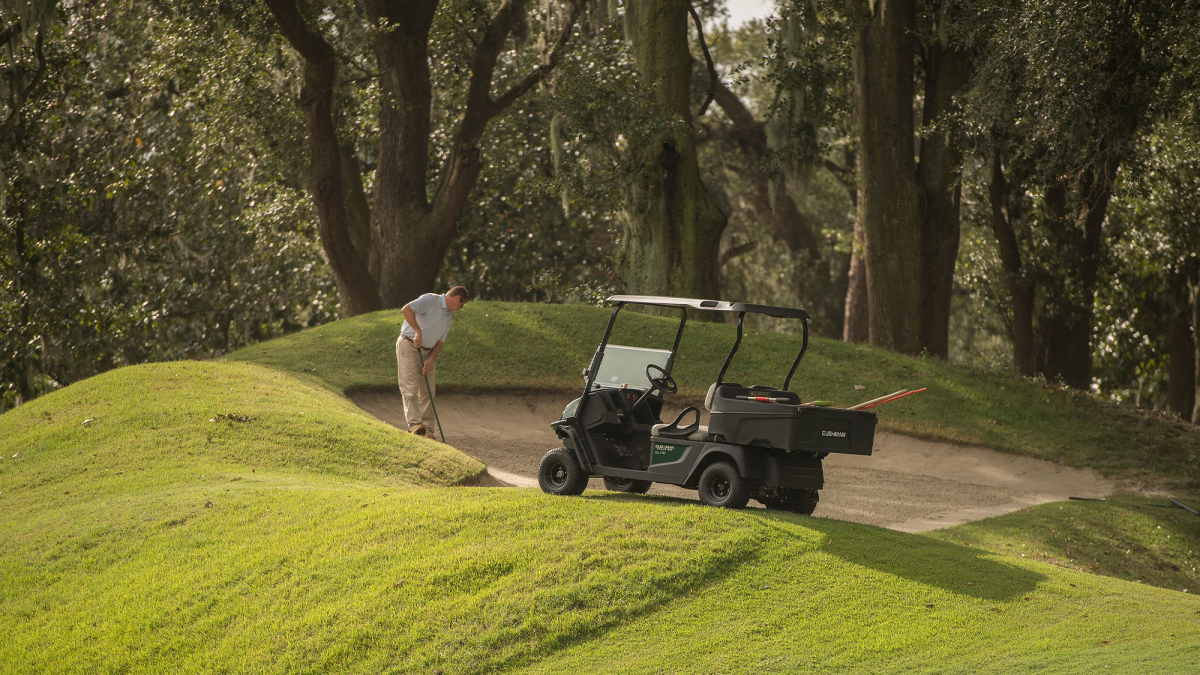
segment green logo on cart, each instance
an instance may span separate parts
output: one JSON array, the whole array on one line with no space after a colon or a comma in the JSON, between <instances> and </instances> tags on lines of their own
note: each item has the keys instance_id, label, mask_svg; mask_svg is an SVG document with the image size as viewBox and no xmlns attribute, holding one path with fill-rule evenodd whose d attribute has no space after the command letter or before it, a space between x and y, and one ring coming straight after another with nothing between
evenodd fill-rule
<instances>
[{"instance_id":1,"label":"green logo on cart","mask_svg":"<svg viewBox=\"0 0 1200 675\"><path fill-rule=\"evenodd\" d=\"M658 443L653 443L651 464L667 463L679 460L682 456L687 446Z\"/></svg>"}]
</instances>

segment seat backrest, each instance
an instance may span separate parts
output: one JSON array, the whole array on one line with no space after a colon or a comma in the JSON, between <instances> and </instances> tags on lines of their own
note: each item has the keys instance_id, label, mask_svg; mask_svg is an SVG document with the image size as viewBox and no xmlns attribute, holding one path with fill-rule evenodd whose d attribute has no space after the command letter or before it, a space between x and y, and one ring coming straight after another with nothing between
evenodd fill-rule
<instances>
[{"instance_id":1,"label":"seat backrest","mask_svg":"<svg viewBox=\"0 0 1200 675\"><path fill-rule=\"evenodd\" d=\"M711 412L713 402L718 385L715 381L709 388L704 399L704 405L705 409Z\"/></svg>"}]
</instances>

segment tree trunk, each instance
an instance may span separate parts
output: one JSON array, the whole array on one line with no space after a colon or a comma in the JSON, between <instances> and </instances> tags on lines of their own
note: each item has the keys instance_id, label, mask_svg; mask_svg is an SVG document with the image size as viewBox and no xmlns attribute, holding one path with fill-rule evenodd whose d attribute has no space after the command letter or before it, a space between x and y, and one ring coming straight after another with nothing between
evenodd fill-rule
<instances>
[{"instance_id":1,"label":"tree trunk","mask_svg":"<svg viewBox=\"0 0 1200 675\"><path fill-rule=\"evenodd\" d=\"M442 162L438 183L430 192L430 146L433 92L430 74L428 40L438 0L364 0L363 9L375 29L374 47L380 76L379 147L372 206L368 207L357 163L347 146L339 146L333 122L332 107L336 71L333 49L301 16L295 0L266 0L281 32L304 59L305 89L299 102L306 112L313 163L313 199L320 216L322 239L342 297L342 314L350 316L382 307L395 308L432 289L436 275L468 197L483 167L478 146L490 120L503 112L553 70L570 39L583 4L571 3L560 16L559 32L538 65L495 98L492 94L493 78L499 58L512 32L524 25L526 0L506 0L477 34L465 104L448 157ZM363 256L365 218L369 218L368 255Z\"/></svg>"},{"instance_id":2,"label":"tree trunk","mask_svg":"<svg viewBox=\"0 0 1200 675\"><path fill-rule=\"evenodd\" d=\"M1019 244L1013 225L1021 217L1016 211L1015 202L1009 203L1000 151L996 150L991 157L991 179L989 183L989 193L992 215L992 224L1012 304L1012 315L1010 331L1014 347L1014 364L1021 375L1028 377L1034 375L1037 364L1033 320L1036 285L1027 277L1023 268Z\"/></svg>"},{"instance_id":3,"label":"tree trunk","mask_svg":"<svg viewBox=\"0 0 1200 675\"><path fill-rule=\"evenodd\" d=\"M267 0L267 4L285 36L304 59L304 82L298 102L304 110L309 139L310 157L308 188L318 214L319 232L326 257L333 271L338 290L343 315L351 316L380 309L379 297L365 261L358 254L349 235L349 219L343 199L341 153L333 120L333 90L336 77L336 60L332 47L305 23L293 0Z\"/></svg>"},{"instance_id":4,"label":"tree trunk","mask_svg":"<svg viewBox=\"0 0 1200 675\"><path fill-rule=\"evenodd\" d=\"M922 240L918 215L918 193L913 154L914 124L913 120L915 0L875 0L860 29L854 50L855 110L860 127L861 179L862 190L861 215L864 224L866 273L870 305L870 340L873 345L900 352L919 353L921 349L920 313Z\"/></svg>"},{"instance_id":5,"label":"tree trunk","mask_svg":"<svg viewBox=\"0 0 1200 675\"><path fill-rule=\"evenodd\" d=\"M1168 409L1186 420L1191 420L1194 407L1197 387L1196 378L1196 347L1192 327L1192 319L1193 307L1189 297L1188 278L1184 274L1175 275L1171 290L1170 315L1168 325Z\"/></svg>"},{"instance_id":6,"label":"tree trunk","mask_svg":"<svg viewBox=\"0 0 1200 675\"><path fill-rule=\"evenodd\" d=\"M927 134L921 141L918 174L922 223L922 234L920 321L922 349L942 357L948 356L949 326L954 274L960 241L960 202L963 153L960 145L949 138L944 130L938 129ZM927 48L923 124L927 129L953 111L953 96L964 88L970 78L973 66L968 52L935 42Z\"/></svg>"},{"instance_id":7,"label":"tree trunk","mask_svg":"<svg viewBox=\"0 0 1200 675\"><path fill-rule=\"evenodd\" d=\"M626 224L623 245L622 275L629 292L709 298L718 297L717 268L720 238L727 220L700 179L690 107L691 58L688 47L688 3L683 0L645 0L626 4L626 22L641 80L652 88L652 100L659 115L674 122L670 131L649 139L635 150L644 174L630 188L626 210Z\"/></svg>"},{"instance_id":8,"label":"tree trunk","mask_svg":"<svg viewBox=\"0 0 1200 675\"><path fill-rule=\"evenodd\" d=\"M864 238L862 218L860 216L855 218L851 259L848 276L848 287L845 306L843 340L847 342L862 343L870 339L869 325L869 308L865 258L863 254Z\"/></svg>"},{"instance_id":9,"label":"tree trunk","mask_svg":"<svg viewBox=\"0 0 1200 675\"><path fill-rule=\"evenodd\" d=\"M1194 269L1188 282L1188 294L1191 307L1191 320L1193 344L1195 349L1194 356L1194 375L1195 391L1193 408L1191 414L1191 423L1200 425L1200 269Z\"/></svg>"},{"instance_id":10,"label":"tree trunk","mask_svg":"<svg viewBox=\"0 0 1200 675\"><path fill-rule=\"evenodd\" d=\"M1074 188L1060 182L1048 189L1044 197L1046 216L1045 226L1056 249L1056 258L1064 269L1061 288L1055 289L1057 296L1042 304L1043 314L1037 321L1040 331L1039 370L1050 380L1060 379L1070 387L1086 390L1091 386L1094 310L1093 303L1103 247L1102 231L1117 165L1086 169ZM1079 205L1078 211L1068 205L1068 199Z\"/></svg>"}]
</instances>

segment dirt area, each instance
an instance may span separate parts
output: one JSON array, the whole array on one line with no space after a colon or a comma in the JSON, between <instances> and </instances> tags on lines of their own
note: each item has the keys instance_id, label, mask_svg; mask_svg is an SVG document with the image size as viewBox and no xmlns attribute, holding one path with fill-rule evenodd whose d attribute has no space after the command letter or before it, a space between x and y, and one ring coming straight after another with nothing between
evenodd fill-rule
<instances>
[{"instance_id":1,"label":"dirt area","mask_svg":"<svg viewBox=\"0 0 1200 675\"><path fill-rule=\"evenodd\" d=\"M815 516L871 524L909 532L927 531L1013 511L1027 506L1072 497L1102 497L1112 493L1116 485L1092 471L1064 467L1041 460L1002 453L983 448L919 440L901 435L877 432L872 457L832 454L824 461L825 484ZM572 396L545 394L443 394L436 401L447 443L486 463L492 478L487 484L537 489L536 470L541 457L548 450L562 445L548 424L559 417ZM355 393L350 398L368 413L404 430L405 426L399 393ZM696 492L657 483L649 493L695 499ZM588 489L603 489L601 480L593 479ZM663 410L664 419L678 411Z\"/></svg>"}]
</instances>

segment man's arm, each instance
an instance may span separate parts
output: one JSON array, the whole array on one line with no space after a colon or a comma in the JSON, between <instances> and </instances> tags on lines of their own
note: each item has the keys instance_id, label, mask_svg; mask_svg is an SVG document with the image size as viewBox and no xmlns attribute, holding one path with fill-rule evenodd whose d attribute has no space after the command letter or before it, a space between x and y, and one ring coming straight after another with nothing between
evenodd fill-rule
<instances>
[{"instance_id":1,"label":"man's arm","mask_svg":"<svg viewBox=\"0 0 1200 675\"><path fill-rule=\"evenodd\" d=\"M422 331L416 319L415 314L409 304L405 304L402 309L402 314L407 322L413 329L415 333L413 342L418 348L421 346L422 338Z\"/></svg>"},{"instance_id":2,"label":"man's arm","mask_svg":"<svg viewBox=\"0 0 1200 675\"><path fill-rule=\"evenodd\" d=\"M428 375L434 367L434 363L444 344L444 341L438 341L424 361L424 366L422 370L422 375Z\"/></svg>"}]
</instances>

